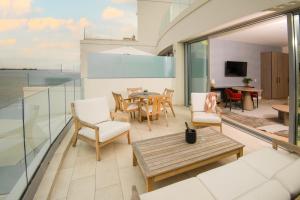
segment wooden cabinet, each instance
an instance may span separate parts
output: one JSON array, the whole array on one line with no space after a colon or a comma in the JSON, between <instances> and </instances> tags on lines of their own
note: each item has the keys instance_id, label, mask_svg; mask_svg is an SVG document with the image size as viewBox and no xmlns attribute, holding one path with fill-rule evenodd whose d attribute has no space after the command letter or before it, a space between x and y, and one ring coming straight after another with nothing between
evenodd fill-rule
<instances>
[{"instance_id":1,"label":"wooden cabinet","mask_svg":"<svg viewBox=\"0 0 300 200\"><path fill-rule=\"evenodd\" d=\"M264 52L266 53L261 53L261 87L263 91L262 96L263 98L268 99L276 99L287 98L289 94L289 71L288 54L286 54L279 52Z\"/></svg>"}]
</instances>

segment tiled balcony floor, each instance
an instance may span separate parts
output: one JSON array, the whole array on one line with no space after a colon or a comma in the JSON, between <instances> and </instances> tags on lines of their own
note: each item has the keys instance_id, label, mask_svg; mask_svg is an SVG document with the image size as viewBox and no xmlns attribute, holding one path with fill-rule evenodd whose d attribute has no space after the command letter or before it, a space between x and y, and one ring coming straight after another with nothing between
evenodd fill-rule
<instances>
[{"instance_id":1,"label":"tiled balcony floor","mask_svg":"<svg viewBox=\"0 0 300 200\"><path fill-rule=\"evenodd\" d=\"M132 166L132 155L131 146L129 146L125 137L118 141L103 148L101 155L102 161L96 161L94 148L79 140L75 148L70 147L64 160L54 185L51 195L51 199L62 200L68 199L69 200L88 200L92 199L103 200L129 200L131 195L131 189L132 185L136 185L140 193L145 192L145 183L139 168ZM168 128L163 117L158 121L153 122L152 131L148 131L147 125L146 121L140 123L136 121L132 121L132 126L131 133L132 141L140 140L178 132L185 130L184 121L190 121L190 113L188 109L184 107L176 107L176 118L172 117L170 112L168 120L169 124ZM246 145L244 150L245 154L265 146L270 146L270 144L249 135L239 130L224 124L223 129L224 134L237 140ZM206 170L222 165L236 159L233 157L211 165L180 175L162 181L155 185L158 188L196 175Z\"/></svg>"}]
</instances>

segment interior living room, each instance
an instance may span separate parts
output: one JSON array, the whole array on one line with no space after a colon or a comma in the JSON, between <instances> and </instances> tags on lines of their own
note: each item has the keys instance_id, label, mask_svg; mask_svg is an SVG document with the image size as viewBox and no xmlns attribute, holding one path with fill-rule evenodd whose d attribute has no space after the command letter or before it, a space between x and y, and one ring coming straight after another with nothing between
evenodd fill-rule
<instances>
[{"instance_id":1,"label":"interior living room","mask_svg":"<svg viewBox=\"0 0 300 200\"><path fill-rule=\"evenodd\" d=\"M269 138L275 138L286 141L288 140L289 121L289 109L288 105L289 89L289 69L287 20L286 16L283 16L272 19L224 34L215 36L209 39L210 67L210 72L211 86L213 91L217 91L220 95L220 100L224 113L224 119L237 125L259 134L261 136Z\"/></svg>"}]
</instances>

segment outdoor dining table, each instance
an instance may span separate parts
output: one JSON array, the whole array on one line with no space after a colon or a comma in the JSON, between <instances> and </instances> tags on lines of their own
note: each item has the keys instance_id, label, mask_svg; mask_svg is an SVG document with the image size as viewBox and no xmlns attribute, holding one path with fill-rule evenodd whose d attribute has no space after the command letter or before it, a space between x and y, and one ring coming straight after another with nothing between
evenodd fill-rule
<instances>
[{"instance_id":1,"label":"outdoor dining table","mask_svg":"<svg viewBox=\"0 0 300 200\"><path fill-rule=\"evenodd\" d=\"M257 92L259 93L263 91L260 89L249 87L243 87L239 86L241 87L232 87L233 90L241 91L243 95L243 102L244 110L246 110L250 111L254 109L253 103L250 92Z\"/></svg>"},{"instance_id":2,"label":"outdoor dining table","mask_svg":"<svg viewBox=\"0 0 300 200\"><path fill-rule=\"evenodd\" d=\"M149 98L151 96L163 96L162 94L155 92L139 92L137 93L133 93L128 96L128 99L138 99L139 113L140 116L141 114L141 106L142 102ZM151 119L152 121L152 118Z\"/></svg>"}]
</instances>

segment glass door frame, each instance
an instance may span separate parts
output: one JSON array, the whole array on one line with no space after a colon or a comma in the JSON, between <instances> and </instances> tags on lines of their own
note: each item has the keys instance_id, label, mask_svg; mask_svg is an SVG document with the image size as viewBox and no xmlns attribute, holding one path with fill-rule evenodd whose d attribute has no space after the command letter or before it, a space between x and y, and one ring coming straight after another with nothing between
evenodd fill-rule
<instances>
[{"instance_id":1,"label":"glass door frame","mask_svg":"<svg viewBox=\"0 0 300 200\"><path fill-rule=\"evenodd\" d=\"M287 14L288 26L288 35L289 57L289 142L293 144L297 144L298 125L298 99L299 95L300 95L298 91L299 89L299 70L300 68L298 67L299 59L298 53L299 51L298 47L299 43L300 36L299 33L299 19L300 11L295 11L297 12L289 13Z\"/></svg>"},{"instance_id":2,"label":"glass door frame","mask_svg":"<svg viewBox=\"0 0 300 200\"><path fill-rule=\"evenodd\" d=\"M184 44L184 88L184 105L186 106L190 106L190 102L191 84L191 78L192 80L191 71L191 44L204 41L207 41L207 85L207 91L209 91L210 85L210 50L209 37L202 37L204 38L199 38L195 40L189 41L185 43Z\"/></svg>"}]
</instances>

